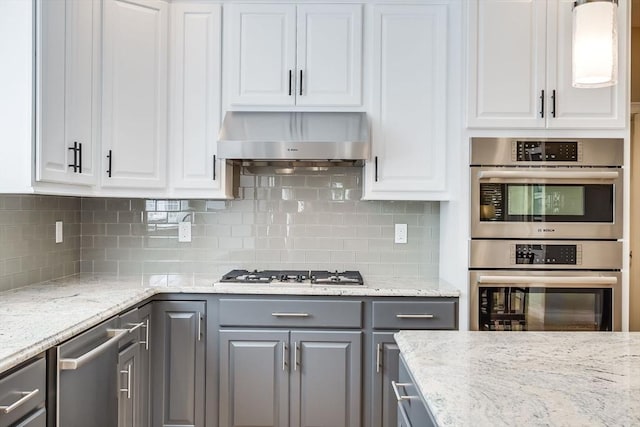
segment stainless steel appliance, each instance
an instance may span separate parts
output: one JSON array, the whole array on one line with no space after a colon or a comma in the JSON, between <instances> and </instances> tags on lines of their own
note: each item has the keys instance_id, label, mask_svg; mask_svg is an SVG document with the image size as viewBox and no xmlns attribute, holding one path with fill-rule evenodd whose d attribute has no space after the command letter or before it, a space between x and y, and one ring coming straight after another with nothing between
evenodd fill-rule
<instances>
[{"instance_id":1,"label":"stainless steel appliance","mask_svg":"<svg viewBox=\"0 0 640 427\"><path fill-rule=\"evenodd\" d=\"M522 138L473 138L471 144L471 238L508 238L617 239L622 237L622 189L623 139L547 139L543 140Z\"/></svg>"},{"instance_id":2,"label":"stainless steel appliance","mask_svg":"<svg viewBox=\"0 0 640 427\"><path fill-rule=\"evenodd\" d=\"M256 270L252 271L244 270L232 270L221 278L220 282L227 283L245 283L268 284L275 284L279 285L284 284L313 285L324 286L331 285L346 286L344 285L359 286L364 285L364 281L361 275L358 271L348 271L340 272L336 271L292 270L264 270L260 271Z\"/></svg>"},{"instance_id":3,"label":"stainless steel appliance","mask_svg":"<svg viewBox=\"0 0 640 427\"><path fill-rule=\"evenodd\" d=\"M470 250L470 288L471 330L546 330L621 331L621 285L622 243L617 241L513 240L472 240Z\"/></svg>"}]
</instances>

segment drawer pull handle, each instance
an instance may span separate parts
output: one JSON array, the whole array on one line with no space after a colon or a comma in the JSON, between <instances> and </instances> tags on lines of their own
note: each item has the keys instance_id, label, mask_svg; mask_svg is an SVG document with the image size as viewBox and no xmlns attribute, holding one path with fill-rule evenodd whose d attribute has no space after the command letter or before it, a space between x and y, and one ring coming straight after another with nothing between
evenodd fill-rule
<instances>
[{"instance_id":1,"label":"drawer pull handle","mask_svg":"<svg viewBox=\"0 0 640 427\"><path fill-rule=\"evenodd\" d=\"M145 326L145 322L142 322L138 323L128 323L128 327L129 325L130 327L128 330L129 333L133 333L134 332L141 327Z\"/></svg>"},{"instance_id":2,"label":"drawer pull handle","mask_svg":"<svg viewBox=\"0 0 640 427\"><path fill-rule=\"evenodd\" d=\"M110 338L103 343L77 358L64 358L59 360L59 366L61 370L74 370L79 368L112 346L118 343L121 337L130 331L127 329L110 329L106 331Z\"/></svg>"},{"instance_id":3,"label":"drawer pull handle","mask_svg":"<svg viewBox=\"0 0 640 427\"><path fill-rule=\"evenodd\" d=\"M280 312L274 312L273 311L272 316L277 317L308 317L311 316L307 313L298 313Z\"/></svg>"},{"instance_id":4,"label":"drawer pull handle","mask_svg":"<svg viewBox=\"0 0 640 427\"><path fill-rule=\"evenodd\" d=\"M126 392L127 394L127 399L131 399L131 364L128 364L126 370L121 370L120 373L123 374L127 374L127 388L125 389L121 388L119 392Z\"/></svg>"},{"instance_id":5,"label":"drawer pull handle","mask_svg":"<svg viewBox=\"0 0 640 427\"><path fill-rule=\"evenodd\" d=\"M435 317L433 314L398 314L395 316L399 319L431 319Z\"/></svg>"},{"instance_id":6,"label":"drawer pull handle","mask_svg":"<svg viewBox=\"0 0 640 427\"><path fill-rule=\"evenodd\" d=\"M399 387L405 387L413 384L411 383L398 383L394 381L391 381L392 387L397 400L398 401L409 400L417 398L417 396L401 395L400 394L398 388Z\"/></svg>"},{"instance_id":7,"label":"drawer pull handle","mask_svg":"<svg viewBox=\"0 0 640 427\"><path fill-rule=\"evenodd\" d=\"M149 319L146 319L144 323L145 333L145 340L140 342L140 344L144 344L145 346L145 350L149 350Z\"/></svg>"},{"instance_id":8,"label":"drawer pull handle","mask_svg":"<svg viewBox=\"0 0 640 427\"><path fill-rule=\"evenodd\" d=\"M21 397L17 401L10 405L6 406L0 406L0 410L5 414L8 414L14 410L19 407L39 393L39 389L36 389L30 392L17 392Z\"/></svg>"}]
</instances>

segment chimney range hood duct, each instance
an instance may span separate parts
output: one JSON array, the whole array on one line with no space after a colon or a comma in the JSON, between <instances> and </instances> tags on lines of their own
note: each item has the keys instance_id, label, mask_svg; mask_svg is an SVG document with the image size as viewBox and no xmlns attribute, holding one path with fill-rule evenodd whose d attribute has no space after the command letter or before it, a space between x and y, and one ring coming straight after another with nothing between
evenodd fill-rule
<instances>
[{"instance_id":1,"label":"chimney range hood duct","mask_svg":"<svg viewBox=\"0 0 640 427\"><path fill-rule=\"evenodd\" d=\"M315 167L362 165L369 155L369 129L366 114L361 112L234 112L226 112L219 135L217 149L218 157L245 166Z\"/></svg>"}]
</instances>

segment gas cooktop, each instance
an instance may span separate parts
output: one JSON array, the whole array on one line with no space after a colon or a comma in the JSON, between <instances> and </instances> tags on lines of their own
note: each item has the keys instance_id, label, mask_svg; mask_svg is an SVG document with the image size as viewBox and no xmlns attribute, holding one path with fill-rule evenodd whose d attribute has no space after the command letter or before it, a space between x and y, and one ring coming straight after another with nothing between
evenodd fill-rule
<instances>
[{"instance_id":1,"label":"gas cooktop","mask_svg":"<svg viewBox=\"0 0 640 427\"><path fill-rule=\"evenodd\" d=\"M232 270L221 278L220 282L229 283L279 284L300 284L328 286L336 285L343 286L360 286L364 284L361 274L357 271L346 271L340 272L336 271L292 270L256 270L252 271L244 270Z\"/></svg>"}]
</instances>

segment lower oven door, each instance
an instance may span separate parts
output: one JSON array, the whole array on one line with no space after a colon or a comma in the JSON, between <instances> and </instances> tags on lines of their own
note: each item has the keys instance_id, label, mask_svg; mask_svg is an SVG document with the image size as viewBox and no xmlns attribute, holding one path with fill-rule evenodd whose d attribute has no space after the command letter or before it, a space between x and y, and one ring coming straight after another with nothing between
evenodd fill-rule
<instances>
[{"instance_id":1,"label":"lower oven door","mask_svg":"<svg viewBox=\"0 0 640 427\"><path fill-rule=\"evenodd\" d=\"M470 271L471 295L471 329L489 331L621 331L621 272L518 271L488 270L487 271Z\"/></svg>"}]
</instances>

